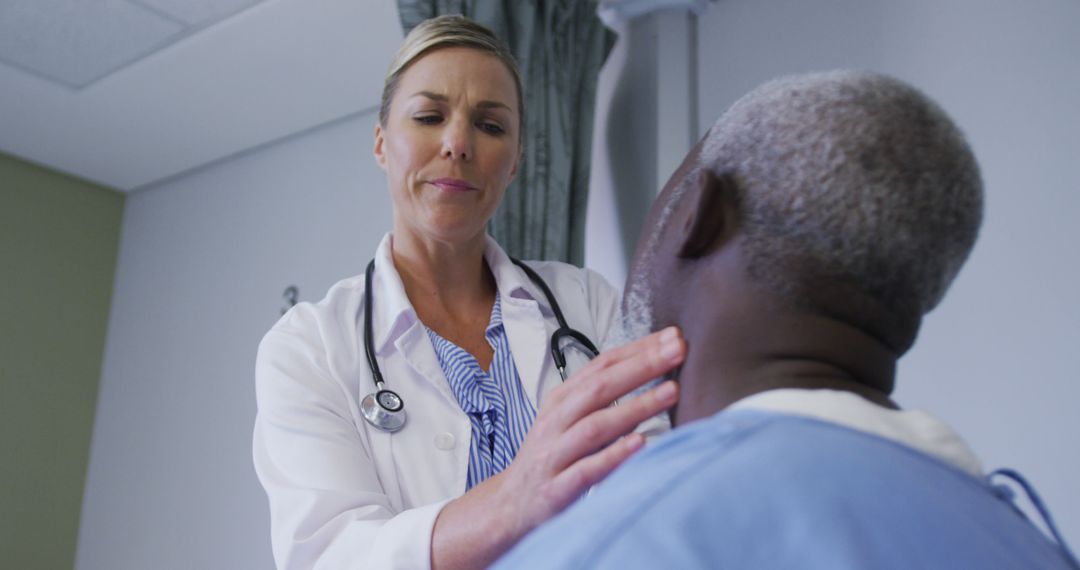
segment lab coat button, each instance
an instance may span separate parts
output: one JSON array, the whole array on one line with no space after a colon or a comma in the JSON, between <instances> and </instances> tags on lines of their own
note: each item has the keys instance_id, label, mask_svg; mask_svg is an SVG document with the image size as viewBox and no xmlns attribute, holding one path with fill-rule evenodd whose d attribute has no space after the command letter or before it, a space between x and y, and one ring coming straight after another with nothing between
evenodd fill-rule
<instances>
[{"instance_id":1,"label":"lab coat button","mask_svg":"<svg viewBox=\"0 0 1080 570\"><path fill-rule=\"evenodd\" d=\"M450 450L454 448L455 444L455 437L451 433L445 432L437 435L434 439L435 446L441 450Z\"/></svg>"}]
</instances>

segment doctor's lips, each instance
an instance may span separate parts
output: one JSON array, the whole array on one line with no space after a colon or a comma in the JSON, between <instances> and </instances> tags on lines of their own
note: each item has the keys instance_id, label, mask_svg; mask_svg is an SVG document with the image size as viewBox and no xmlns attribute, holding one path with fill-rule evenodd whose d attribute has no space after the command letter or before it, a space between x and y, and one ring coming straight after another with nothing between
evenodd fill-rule
<instances>
[{"instance_id":1,"label":"doctor's lips","mask_svg":"<svg viewBox=\"0 0 1080 570\"><path fill-rule=\"evenodd\" d=\"M442 190L449 191L474 191L479 189L463 180L452 178L437 178L428 182Z\"/></svg>"}]
</instances>

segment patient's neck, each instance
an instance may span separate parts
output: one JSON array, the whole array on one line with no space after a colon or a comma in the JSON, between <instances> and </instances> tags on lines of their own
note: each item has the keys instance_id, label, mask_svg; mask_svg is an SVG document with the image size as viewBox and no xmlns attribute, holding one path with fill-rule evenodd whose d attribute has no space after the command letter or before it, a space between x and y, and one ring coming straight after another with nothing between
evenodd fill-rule
<instances>
[{"instance_id":1,"label":"patient's neck","mask_svg":"<svg viewBox=\"0 0 1080 570\"><path fill-rule=\"evenodd\" d=\"M897 353L883 342L852 324L838 320L791 309L747 280L739 265L737 277L724 279L722 283L707 283L703 291L691 291L681 296L682 309L677 320L688 343L687 357L679 372L680 399L671 416L676 425L712 415L738 400L763 391L782 388L827 389L850 391L882 406L896 408L889 396L893 386Z\"/></svg>"}]
</instances>

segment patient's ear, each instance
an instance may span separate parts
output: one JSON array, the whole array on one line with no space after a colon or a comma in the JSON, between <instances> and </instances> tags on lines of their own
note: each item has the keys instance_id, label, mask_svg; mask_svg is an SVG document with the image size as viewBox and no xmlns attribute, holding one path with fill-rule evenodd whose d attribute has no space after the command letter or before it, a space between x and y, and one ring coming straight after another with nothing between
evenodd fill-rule
<instances>
[{"instance_id":1,"label":"patient's ear","mask_svg":"<svg viewBox=\"0 0 1080 570\"><path fill-rule=\"evenodd\" d=\"M735 233L737 221L737 184L733 175L728 171L718 175L705 168L699 170L677 207L675 222L673 226L681 228L678 256L685 259L697 259L728 240Z\"/></svg>"}]
</instances>

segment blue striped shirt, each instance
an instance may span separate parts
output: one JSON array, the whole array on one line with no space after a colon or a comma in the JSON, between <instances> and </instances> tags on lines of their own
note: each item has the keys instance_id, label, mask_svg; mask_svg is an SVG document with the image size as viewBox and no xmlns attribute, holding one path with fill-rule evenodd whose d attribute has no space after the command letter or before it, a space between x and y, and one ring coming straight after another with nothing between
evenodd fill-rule
<instances>
[{"instance_id":1,"label":"blue striped shirt","mask_svg":"<svg viewBox=\"0 0 1080 570\"><path fill-rule=\"evenodd\" d=\"M497 293L485 336L495 353L487 373L481 368L475 357L430 329L426 329L433 344L438 361L462 410L468 415L472 425L467 485L467 490L506 468L514 457L535 417L536 411L523 388L511 353L501 314L500 298Z\"/></svg>"}]
</instances>

